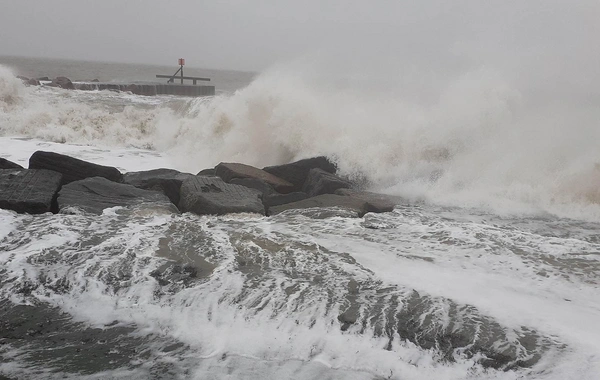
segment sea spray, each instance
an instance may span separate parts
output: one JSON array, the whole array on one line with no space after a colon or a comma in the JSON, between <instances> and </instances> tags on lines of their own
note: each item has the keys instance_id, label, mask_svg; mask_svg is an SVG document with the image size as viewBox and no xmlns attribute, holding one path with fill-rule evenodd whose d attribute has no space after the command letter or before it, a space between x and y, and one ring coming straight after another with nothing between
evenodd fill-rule
<instances>
[{"instance_id":1,"label":"sea spray","mask_svg":"<svg viewBox=\"0 0 600 380\"><path fill-rule=\"evenodd\" d=\"M261 167L316 155L327 155L337 163L342 174L364 178L371 188L412 198L447 204L489 208L505 212L549 212L593 219L600 216L598 189L600 156L595 143L600 138L599 111L566 98L560 103L542 101L543 95L509 80L502 72L487 68L471 70L432 84L424 75L422 82L426 96L415 96L392 85L359 87L350 80L342 81L343 73L330 80L317 68L298 65L280 65L264 72L248 86L232 94L206 98L144 97L124 93L71 91L34 87L27 88L6 69L2 71L3 94L6 99L0 118L0 131L3 136L25 136L54 142L148 148L170 155L177 169L195 172L223 161L237 161Z\"/></svg>"}]
</instances>

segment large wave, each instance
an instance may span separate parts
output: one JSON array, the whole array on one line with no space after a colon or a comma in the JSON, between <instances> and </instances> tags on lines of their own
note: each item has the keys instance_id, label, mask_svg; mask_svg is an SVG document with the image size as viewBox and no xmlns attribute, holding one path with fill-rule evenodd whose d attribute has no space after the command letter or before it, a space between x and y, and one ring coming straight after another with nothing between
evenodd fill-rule
<instances>
[{"instance_id":1,"label":"large wave","mask_svg":"<svg viewBox=\"0 0 600 380\"><path fill-rule=\"evenodd\" d=\"M22 135L59 142L150 147L173 156L177 168L194 172L222 161L237 161L259 166L270 165L319 154L335 159L343 173L366 179L372 188L416 198L463 206L491 207L497 210L546 210L573 215L600 216L600 179L598 142L600 137L599 112L583 102L541 99L528 89L520 88L494 70L479 69L448 78L429 90L428 96L418 96L404 87L343 80L291 65L267 70L248 86L230 95L188 100L142 98L127 94L74 92L24 87L5 69L0 70L0 130L3 135ZM110 101L120 103L120 107L110 106Z\"/></svg>"}]
</instances>

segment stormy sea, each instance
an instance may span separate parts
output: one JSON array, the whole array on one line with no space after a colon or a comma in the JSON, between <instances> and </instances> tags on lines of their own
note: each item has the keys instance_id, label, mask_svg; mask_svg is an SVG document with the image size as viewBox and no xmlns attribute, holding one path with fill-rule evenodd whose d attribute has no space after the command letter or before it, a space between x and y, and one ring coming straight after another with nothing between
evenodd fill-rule
<instances>
[{"instance_id":1,"label":"stormy sea","mask_svg":"<svg viewBox=\"0 0 600 380\"><path fill-rule=\"evenodd\" d=\"M341 210L312 209L289 211L270 217L248 214L205 216L136 207L106 209L101 216L85 213L28 215L0 209L0 379L481 379L600 380L600 113L595 100L570 94L567 101L523 86L486 67L447 77L417 94L415 81L398 86L326 73L305 65L277 65L261 73L186 69L186 75L209 76L218 91L212 97L141 96L126 92L69 90L44 86L26 86L16 75L36 77L65 75L75 82L97 79L104 82L153 81L155 74L170 74L170 67L0 57L0 156L27 167L30 155L38 150L51 151L118 168L122 172L170 168L193 174L222 162L238 162L261 167L324 155L337 165L340 174L356 180L367 190L403 198L392 212L355 217Z\"/></svg>"}]
</instances>

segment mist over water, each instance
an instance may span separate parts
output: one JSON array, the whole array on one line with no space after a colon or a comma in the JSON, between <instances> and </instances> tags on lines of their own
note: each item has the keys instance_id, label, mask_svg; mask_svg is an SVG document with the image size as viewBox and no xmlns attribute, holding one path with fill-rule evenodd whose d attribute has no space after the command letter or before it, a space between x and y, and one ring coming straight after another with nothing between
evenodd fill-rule
<instances>
[{"instance_id":1,"label":"mist over water","mask_svg":"<svg viewBox=\"0 0 600 380\"><path fill-rule=\"evenodd\" d=\"M107 92L72 92L36 87L24 88L6 68L2 70L0 91L3 111L1 129L3 135L23 135L58 142L142 147L168 153L177 169L195 172L223 161L237 161L261 167L325 153L335 160L344 174L367 179L368 188L445 204L488 208L504 212L534 212L547 211L563 215L596 219L600 215L598 187L600 180L598 148L600 110L592 102L594 92L572 86L549 93L547 84L536 82L533 74L528 77L522 71L510 72L507 68L458 64L436 73L431 67L408 66L404 60L396 67L389 62L372 64L359 57L346 64L342 53L340 59L324 54L310 56L266 70L249 85L231 93L209 98L191 99L167 97L147 98ZM564 83L564 78L556 77L556 84Z\"/></svg>"}]
</instances>

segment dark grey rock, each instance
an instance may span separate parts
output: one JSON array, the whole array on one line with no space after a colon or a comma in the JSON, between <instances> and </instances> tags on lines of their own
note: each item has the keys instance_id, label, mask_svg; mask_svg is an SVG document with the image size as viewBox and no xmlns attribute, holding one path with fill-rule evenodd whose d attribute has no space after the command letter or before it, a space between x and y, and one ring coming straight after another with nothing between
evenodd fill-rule
<instances>
[{"instance_id":1,"label":"dark grey rock","mask_svg":"<svg viewBox=\"0 0 600 380\"><path fill-rule=\"evenodd\" d=\"M292 191L294 186L289 182L270 173L252 166L238 163L221 163L215 167L215 174L223 179L224 181L229 183L233 178L250 178L259 179L267 183L280 193L288 193Z\"/></svg>"},{"instance_id":2,"label":"dark grey rock","mask_svg":"<svg viewBox=\"0 0 600 380\"><path fill-rule=\"evenodd\" d=\"M208 169L204 169L197 173L198 176L216 176L214 168L210 168Z\"/></svg>"},{"instance_id":3,"label":"dark grey rock","mask_svg":"<svg viewBox=\"0 0 600 380\"><path fill-rule=\"evenodd\" d=\"M369 206L369 212L374 212L379 213L386 212L390 212L394 209L396 205L409 203L404 198L397 196L381 194L371 192L359 191L344 188L336 190L334 194L345 196L349 196L363 200L367 202Z\"/></svg>"},{"instance_id":4,"label":"dark grey rock","mask_svg":"<svg viewBox=\"0 0 600 380\"><path fill-rule=\"evenodd\" d=\"M263 194L263 197L269 194L275 193L273 187L266 182L260 179L254 178L234 178L229 181L229 183L239 185L258 190Z\"/></svg>"},{"instance_id":5,"label":"dark grey rock","mask_svg":"<svg viewBox=\"0 0 600 380\"><path fill-rule=\"evenodd\" d=\"M181 187L179 209L183 212L191 212L202 215L206 214L221 215L231 213L239 213L243 212L265 214L265 210L260 198L262 194L257 190L238 185L228 184L218 177L199 176L195 176L185 180Z\"/></svg>"},{"instance_id":6,"label":"dark grey rock","mask_svg":"<svg viewBox=\"0 0 600 380\"><path fill-rule=\"evenodd\" d=\"M34 85L35 86L39 86L41 84L40 81L34 78L32 78L25 82L25 83L30 86Z\"/></svg>"},{"instance_id":7,"label":"dark grey rock","mask_svg":"<svg viewBox=\"0 0 600 380\"><path fill-rule=\"evenodd\" d=\"M37 78L37 80L42 81L50 81L50 78L46 76L41 77Z\"/></svg>"},{"instance_id":8,"label":"dark grey rock","mask_svg":"<svg viewBox=\"0 0 600 380\"><path fill-rule=\"evenodd\" d=\"M71 80L67 77L59 76L54 79L50 85L51 85L65 89L75 89L75 87Z\"/></svg>"},{"instance_id":9,"label":"dark grey rock","mask_svg":"<svg viewBox=\"0 0 600 380\"><path fill-rule=\"evenodd\" d=\"M22 166L6 159L2 158L0 158L0 169L24 169Z\"/></svg>"},{"instance_id":10,"label":"dark grey rock","mask_svg":"<svg viewBox=\"0 0 600 380\"><path fill-rule=\"evenodd\" d=\"M301 160L287 164L265 167L263 170L287 181L294 184L293 191L298 191L302 190L303 185L311 169L318 168L330 173L336 174L336 166L326 157L320 156Z\"/></svg>"},{"instance_id":11,"label":"dark grey rock","mask_svg":"<svg viewBox=\"0 0 600 380\"><path fill-rule=\"evenodd\" d=\"M267 208L271 207L300 201L308 198L307 194L303 192L292 192L294 193L283 194L275 193L267 194L263 196L263 203Z\"/></svg>"},{"instance_id":12,"label":"dark grey rock","mask_svg":"<svg viewBox=\"0 0 600 380\"><path fill-rule=\"evenodd\" d=\"M331 208L333 207L347 209L355 212L358 217L361 217L368 212L368 203L365 201L347 196L343 196L331 194L325 194L309 198L296 202L281 205L272 207L269 208L269 215L275 215L288 210L297 209L320 208Z\"/></svg>"},{"instance_id":13,"label":"dark grey rock","mask_svg":"<svg viewBox=\"0 0 600 380\"><path fill-rule=\"evenodd\" d=\"M37 214L46 212L57 211L55 202L57 193L61 185L61 174L53 171L45 170L11 169L2 169L0 172L0 208L11 210L21 213Z\"/></svg>"},{"instance_id":14,"label":"dark grey rock","mask_svg":"<svg viewBox=\"0 0 600 380\"><path fill-rule=\"evenodd\" d=\"M353 185L350 182L339 177L334 174L327 172L321 169L315 168L317 169L311 169L305 182L302 190L310 196L314 196L324 194L332 194L337 190L343 188L349 188Z\"/></svg>"},{"instance_id":15,"label":"dark grey rock","mask_svg":"<svg viewBox=\"0 0 600 380\"><path fill-rule=\"evenodd\" d=\"M46 169L55 171L63 174L63 185L75 181L93 177L103 177L116 182L122 182L122 175L117 168L99 165L68 156L52 152L37 151L30 157L29 164L29 169Z\"/></svg>"},{"instance_id":16,"label":"dark grey rock","mask_svg":"<svg viewBox=\"0 0 600 380\"><path fill-rule=\"evenodd\" d=\"M18 75L17 78L23 80L21 81L25 82L29 81L29 78L27 77Z\"/></svg>"},{"instance_id":17,"label":"dark grey rock","mask_svg":"<svg viewBox=\"0 0 600 380\"><path fill-rule=\"evenodd\" d=\"M63 186L58 195L58 207L60 211L64 211L69 208L76 208L91 213L98 214L102 214L104 209L119 206L132 206L147 203L152 203L174 212L178 212L176 208L164 194L155 191L139 189L131 185L118 183L109 180L102 177L94 177L78 181L73 182Z\"/></svg>"},{"instance_id":18,"label":"dark grey rock","mask_svg":"<svg viewBox=\"0 0 600 380\"><path fill-rule=\"evenodd\" d=\"M123 183L131 185L141 189L157 191L162 193L168 197L174 205L178 205L180 200L180 189L183 182L186 179L193 176L191 173L182 173L176 170L170 169L155 169L155 170L125 173L123 176Z\"/></svg>"}]
</instances>

